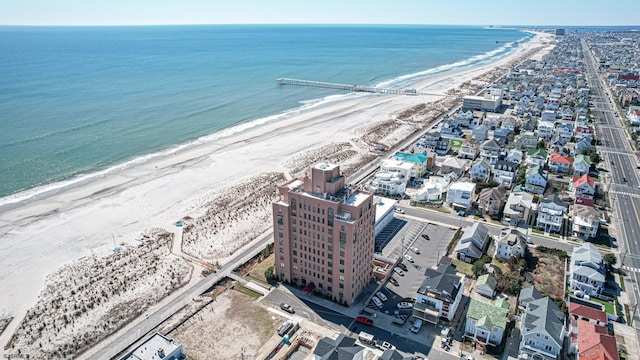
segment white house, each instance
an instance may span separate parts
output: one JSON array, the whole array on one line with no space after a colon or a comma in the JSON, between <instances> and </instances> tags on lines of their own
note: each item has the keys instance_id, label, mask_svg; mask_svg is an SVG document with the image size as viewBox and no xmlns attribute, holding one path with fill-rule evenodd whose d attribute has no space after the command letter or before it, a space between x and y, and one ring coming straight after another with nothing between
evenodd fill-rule
<instances>
[{"instance_id":1,"label":"white house","mask_svg":"<svg viewBox=\"0 0 640 360\"><path fill-rule=\"evenodd\" d=\"M541 120L550 122L555 123L556 119L557 116L556 111L550 110L543 110L541 114Z\"/></svg>"},{"instance_id":2,"label":"white house","mask_svg":"<svg viewBox=\"0 0 640 360\"><path fill-rule=\"evenodd\" d=\"M475 159L479 152L480 144L478 141L472 138L464 140L458 152L458 157L462 159L471 159L471 160Z\"/></svg>"},{"instance_id":3,"label":"white house","mask_svg":"<svg viewBox=\"0 0 640 360\"><path fill-rule=\"evenodd\" d=\"M475 288L474 287L475 292L490 299L494 297L496 291L495 290L497 282L495 278L490 274L485 274L478 277L476 281Z\"/></svg>"},{"instance_id":4,"label":"white house","mask_svg":"<svg viewBox=\"0 0 640 360\"><path fill-rule=\"evenodd\" d=\"M627 119L630 125L634 126L636 125L640 125L640 106L630 106L627 112Z\"/></svg>"},{"instance_id":5,"label":"white house","mask_svg":"<svg viewBox=\"0 0 640 360\"><path fill-rule=\"evenodd\" d=\"M455 173L459 178L466 171L467 161L453 157L448 157L442 162L441 166L440 173L443 174Z\"/></svg>"},{"instance_id":6,"label":"white house","mask_svg":"<svg viewBox=\"0 0 640 360\"><path fill-rule=\"evenodd\" d=\"M486 140L488 136L489 127L488 127L484 125L479 125L481 126L477 126L472 129L472 137L478 141L482 142Z\"/></svg>"},{"instance_id":7,"label":"white house","mask_svg":"<svg viewBox=\"0 0 640 360\"><path fill-rule=\"evenodd\" d=\"M412 163L397 159L383 159L380 164L380 172L387 173L394 175L402 181L406 182L407 184L413 173L415 171Z\"/></svg>"},{"instance_id":8,"label":"white house","mask_svg":"<svg viewBox=\"0 0 640 360\"><path fill-rule=\"evenodd\" d=\"M606 274L605 266L602 255L594 245L590 243L583 243L582 245L575 247L571 257L570 272L570 288L575 291L580 291L583 295L595 296L601 294L604 289Z\"/></svg>"},{"instance_id":9,"label":"white house","mask_svg":"<svg viewBox=\"0 0 640 360\"><path fill-rule=\"evenodd\" d=\"M523 153L521 150L517 149L510 149L505 157L505 160L510 162L514 162L519 164L522 162L523 158Z\"/></svg>"},{"instance_id":10,"label":"white house","mask_svg":"<svg viewBox=\"0 0 640 360\"><path fill-rule=\"evenodd\" d=\"M555 129L553 123L546 121L542 121L538 123L537 132L539 140L540 139L549 140L553 135Z\"/></svg>"},{"instance_id":11,"label":"white house","mask_svg":"<svg viewBox=\"0 0 640 360\"><path fill-rule=\"evenodd\" d=\"M572 230L573 236L585 240L595 237L599 228L600 218L600 212L594 208L590 206L575 204L573 207L573 223Z\"/></svg>"},{"instance_id":12,"label":"white house","mask_svg":"<svg viewBox=\"0 0 640 360\"><path fill-rule=\"evenodd\" d=\"M414 196L413 200L421 202L429 202L438 203L443 201L444 197L447 193L447 189L449 189L449 184L451 184L451 178L448 176L431 176L423 181L422 186Z\"/></svg>"},{"instance_id":13,"label":"white house","mask_svg":"<svg viewBox=\"0 0 640 360\"><path fill-rule=\"evenodd\" d=\"M417 291L416 301L414 305L412 315L417 318L430 323L434 324L438 323L441 319L450 322L456 313L464 291L465 277L458 275L454 267L448 264L440 264L436 269L430 268L425 271L423 282Z\"/></svg>"},{"instance_id":14,"label":"white house","mask_svg":"<svg viewBox=\"0 0 640 360\"><path fill-rule=\"evenodd\" d=\"M516 257L523 258L527 248L526 239L527 235L522 234L519 230L515 228L510 229L503 229L497 240L496 250L494 256L497 257L508 260L512 257Z\"/></svg>"},{"instance_id":15,"label":"white house","mask_svg":"<svg viewBox=\"0 0 640 360\"><path fill-rule=\"evenodd\" d=\"M474 341L493 346L497 346L502 342L505 332L507 321L507 317L509 309L482 301L471 299L467 311L465 327L465 336L474 340Z\"/></svg>"},{"instance_id":16,"label":"white house","mask_svg":"<svg viewBox=\"0 0 640 360\"><path fill-rule=\"evenodd\" d=\"M489 163L493 165L498 160L501 150L501 146L495 139L491 139L484 142L481 147L481 157L489 161Z\"/></svg>"},{"instance_id":17,"label":"white house","mask_svg":"<svg viewBox=\"0 0 640 360\"><path fill-rule=\"evenodd\" d=\"M559 359L562 351L565 335L564 318L564 314L550 298L545 297L540 299L529 302L527 306L521 322L521 340L519 350L519 358L524 359L526 353L526 358L537 359Z\"/></svg>"},{"instance_id":18,"label":"white house","mask_svg":"<svg viewBox=\"0 0 640 360\"><path fill-rule=\"evenodd\" d=\"M573 163L573 159L568 156L559 155L551 156L548 162L549 164L549 169L551 172L558 173L568 174Z\"/></svg>"},{"instance_id":19,"label":"white house","mask_svg":"<svg viewBox=\"0 0 640 360\"><path fill-rule=\"evenodd\" d=\"M457 210L463 210L467 211L471 206L476 187L476 184L471 182L463 182L459 181L451 184L447 192L447 196L446 200L448 205L453 208Z\"/></svg>"},{"instance_id":20,"label":"white house","mask_svg":"<svg viewBox=\"0 0 640 360\"><path fill-rule=\"evenodd\" d=\"M506 187L511 188L513 184L518 167L519 163L511 162L503 160L497 160L494 166L494 171L493 180Z\"/></svg>"},{"instance_id":21,"label":"white house","mask_svg":"<svg viewBox=\"0 0 640 360\"><path fill-rule=\"evenodd\" d=\"M519 223L529 224L532 219L531 215L532 211L533 195L525 192L517 191L513 191L509 196L503 212L503 221L513 226L518 226Z\"/></svg>"},{"instance_id":22,"label":"white house","mask_svg":"<svg viewBox=\"0 0 640 360\"><path fill-rule=\"evenodd\" d=\"M560 232L562 227L564 218L567 211L567 204L561 200L556 194L553 194L540 201L538 207L537 228L546 232Z\"/></svg>"},{"instance_id":23,"label":"white house","mask_svg":"<svg viewBox=\"0 0 640 360\"><path fill-rule=\"evenodd\" d=\"M531 167L538 165L539 166L544 166L546 163L548 156L548 152L544 150L540 149L531 149L526 152L528 153L527 154L526 163Z\"/></svg>"},{"instance_id":24,"label":"white house","mask_svg":"<svg viewBox=\"0 0 640 360\"><path fill-rule=\"evenodd\" d=\"M466 228L459 241L454 251L458 259L465 262L470 263L481 258L490 241L489 234L489 230L484 225L479 222L475 222L470 226Z\"/></svg>"},{"instance_id":25,"label":"white house","mask_svg":"<svg viewBox=\"0 0 640 360\"><path fill-rule=\"evenodd\" d=\"M526 191L539 195L543 194L546 188L548 174L539 166L535 166L535 167L527 169L526 174L525 187Z\"/></svg>"},{"instance_id":26,"label":"white house","mask_svg":"<svg viewBox=\"0 0 640 360\"><path fill-rule=\"evenodd\" d=\"M491 166L486 159L478 159L471 167L470 174L472 179L478 179L482 181L482 182L486 182L490 179L491 175Z\"/></svg>"},{"instance_id":27,"label":"white house","mask_svg":"<svg viewBox=\"0 0 640 360\"><path fill-rule=\"evenodd\" d=\"M406 180L400 178L398 173L378 172L373 179L370 179L367 183L367 189L375 194L390 196L400 195L404 193L406 189Z\"/></svg>"}]
</instances>

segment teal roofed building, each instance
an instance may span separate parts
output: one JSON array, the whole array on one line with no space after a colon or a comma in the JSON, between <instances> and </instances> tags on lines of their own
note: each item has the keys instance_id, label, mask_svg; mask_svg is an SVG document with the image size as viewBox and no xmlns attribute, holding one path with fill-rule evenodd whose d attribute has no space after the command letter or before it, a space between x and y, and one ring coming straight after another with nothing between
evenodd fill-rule
<instances>
[{"instance_id":1,"label":"teal roofed building","mask_svg":"<svg viewBox=\"0 0 640 360\"><path fill-rule=\"evenodd\" d=\"M408 153L399 152L395 154L395 158L409 163L413 164L415 171L412 171L412 176L417 177L421 177L431 168L435 165L435 157L427 154L421 153L416 153L412 154Z\"/></svg>"},{"instance_id":2,"label":"teal roofed building","mask_svg":"<svg viewBox=\"0 0 640 360\"><path fill-rule=\"evenodd\" d=\"M502 342L504 335L507 322L508 308L473 299L471 298L467 312L465 330L465 337L472 339L477 343L484 345L497 346Z\"/></svg>"},{"instance_id":3,"label":"teal roofed building","mask_svg":"<svg viewBox=\"0 0 640 360\"><path fill-rule=\"evenodd\" d=\"M580 154L575 157L573 163L573 170L574 168L573 174L576 176L581 176L589 173L589 172L591 165L591 160L589 156L587 155Z\"/></svg>"},{"instance_id":4,"label":"teal roofed building","mask_svg":"<svg viewBox=\"0 0 640 360\"><path fill-rule=\"evenodd\" d=\"M495 295L496 280L491 274L485 274L478 277L475 287L475 292L486 297L491 298Z\"/></svg>"}]
</instances>

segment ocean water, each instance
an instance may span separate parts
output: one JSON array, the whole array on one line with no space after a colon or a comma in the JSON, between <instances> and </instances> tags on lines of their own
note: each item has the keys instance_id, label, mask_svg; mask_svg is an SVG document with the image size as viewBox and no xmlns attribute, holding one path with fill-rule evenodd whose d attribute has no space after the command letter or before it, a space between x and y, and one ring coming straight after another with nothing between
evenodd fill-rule
<instances>
[{"instance_id":1,"label":"ocean water","mask_svg":"<svg viewBox=\"0 0 640 360\"><path fill-rule=\"evenodd\" d=\"M487 62L505 56L532 35L520 31L477 27L445 26L202 25L198 26L107 27L0 27L0 204L24 199L51 188L62 187L84 178L111 171L188 144L208 135L220 136L284 116L291 110L336 98L339 91L309 88L279 87L274 80L280 77L401 88L425 77Z\"/></svg>"}]
</instances>

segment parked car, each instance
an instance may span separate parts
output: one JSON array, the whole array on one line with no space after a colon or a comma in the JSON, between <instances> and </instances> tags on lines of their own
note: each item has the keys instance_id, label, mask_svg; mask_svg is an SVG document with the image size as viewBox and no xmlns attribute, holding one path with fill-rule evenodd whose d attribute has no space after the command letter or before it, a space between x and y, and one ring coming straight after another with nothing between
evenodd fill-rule
<instances>
[{"instance_id":1,"label":"parked car","mask_svg":"<svg viewBox=\"0 0 640 360\"><path fill-rule=\"evenodd\" d=\"M384 302L387 301L387 298L385 294L379 291L379 292L376 293L376 295L378 298Z\"/></svg>"},{"instance_id":2,"label":"parked car","mask_svg":"<svg viewBox=\"0 0 640 360\"><path fill-rule=\"evenodd\" d=\"M294 314L297 311L293 310L293 306L289 305L290 304L281 303L279 308L289 313Z\"/></svg>"},{"instance_id":3,"label":"parked car","mask_svg":"<svg viewBox=\"0 0 640 360\"><path fill-rule=\"evenodd\" d=\"M395 208L395 212L402 214L406 213L405 212L404 210L399 208Z\"/></svg>"},{"instance_id":4,"label":"parked car","mask_svg":"<svg viewBox=\"0 0 640 360\"><path fill-rule=\"evenodd\" d=\"M374 321L365 316L357 316L355 319L356 322L365 325L372 326Z\"/></svg>"},{"instance_id":5,"label":"parked car","mask_svg":"<svg viewBox=\"0 0 640 360\"><path fill-rule=\"evenodd\" d=\"M423 322L421 319L417 319L414 323L410 330L410 331L414 333L418 333L422 326Z\"/></svg>"},{"instance_id":6,"label":"parked car","mask_svg":"<svg viewBox=\"0 0 640 360\"><path fill-rule=\"evenodd\" d=\"M398 280L392 277L390 279L389 277L389 282L396 286L399 286L399 284Z\"/></svg>"},{"instance_id":7,"label":"parked car","mask_svg":"<svg viewBox=\"0 0 640 360\"><path fill-rule=\"evenodd\" d=\"M414 263L414 260L410 255L406 254L405 253L404 257L406 260L412 263Z\"/></svg>"},{"instance_id":8,"label":"parked car","mask_svg":"<svg viewBox=\"0 0 640 360\"><path fill-rule=\"evenodd\" d=\"M401 276L404 276L404 271L401 269L397 267L395 267L394 270L395 273Z\"/></svg>"},{"instance_id":9,"label":"parked car","mask_svg":"<svg viewBox=\"0 0 640 360\"><path fill-rule=\"evenodd\" d=\"M378 298L379 297L373 296L371 299L374 304L379 308L383 306L383 305L382 301Z\"/></svg>"},{"instance_id":10,"label":"parked car","mask_svg":"<svg viewBox=\"0 0 640 360\"><path fill-rule=\"evenodd\" d=\"M398 267L404 271L408 271L408 269L405 264L402 263L398 263L397 267Z\"/></svg>"},{"instance_id":11,"label":"parked car","mask_svg":"<svg viewBox=\"0 0 640 360\"><path fill-rule=\"evenodd\" d=\"M429 236L426 234L422 234L421 236L426 240L430 240Z\"/></svg>"},{"instance_id":12,"label":"parked car","mask_svg":"<svg viewBox=\"0 0 640 360\"><path fill-rule=\"evenodd\" d=\"M412 309L414 305L408 302L400 302L398 303L397 304L397 308L400 309Z\"/></svg>"},{"instance_id":13,"label":"parked car","mask_svg":"<svg viewBox=\"0 0 640 360\"><path fill-rule=\"evenodd\" d=\"M420 254L420 252L419 248L415 247L413 247L409 248L416 254Z\"/></svg>"},{"instance_id":14,"label":"parked car","mask_svg":"<svg viewBox=\"0 0 640 360\"><path fill-rule=\"evenodd\" d=\"M293 327L293 322L289 320L285 322L277 329L277 332L279 336L284 336L287 332L288 334L289 330Z\"/></svg>"},{"instance_id":15,"label":"parked car","mask_svg":"<svg viewBox=\"0 0 640 360\"><path fill-rule=\"evenodd\" d=\"M396 347L388 342L384 341L378 346L383 350L387 350L387 349L391 350L395 350L396 348Z\"/></svg>"}]
</instances>

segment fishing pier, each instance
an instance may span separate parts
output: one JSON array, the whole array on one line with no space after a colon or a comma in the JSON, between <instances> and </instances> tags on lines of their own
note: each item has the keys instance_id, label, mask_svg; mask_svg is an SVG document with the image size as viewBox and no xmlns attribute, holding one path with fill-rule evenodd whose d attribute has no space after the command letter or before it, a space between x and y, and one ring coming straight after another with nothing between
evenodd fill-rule
<instances>
[{"instance_id":1,"label":"fishing pier","mask_svg":"<svg viewBox=\"0 0 640 360\"><path fill-rule=\"evenodd\" d=\"M414 96L423 95L445 96L442 94L438 94L417 92L415 89L392 89L382 88L360 85L352 85L335 83L306 80L285 78L279 78L275 80L279 85L300 86L320 88L340 90L350 92L363 92L398 95L410 95Z\"/></svg>"}]
</instances>

